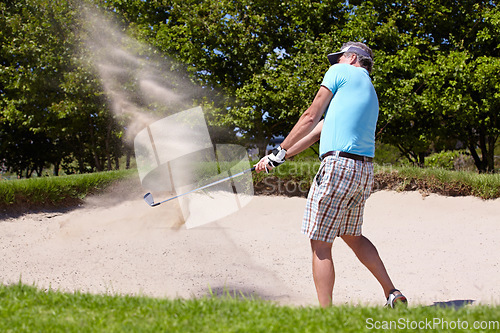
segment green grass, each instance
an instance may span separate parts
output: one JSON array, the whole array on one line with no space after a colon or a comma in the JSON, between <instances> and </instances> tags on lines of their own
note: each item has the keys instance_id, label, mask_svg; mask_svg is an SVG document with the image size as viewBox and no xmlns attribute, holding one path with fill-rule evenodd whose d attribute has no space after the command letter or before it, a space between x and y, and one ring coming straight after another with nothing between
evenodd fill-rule
<instances>
[{"instance_id":1,"label":"green grass","mask_svg":"<svg viewBox=\"0 0 500 333\"><path fill-rule=\"evenodd\" d=\"M0 208L8 208L16 205L23 208L38 207L56 207L74 204L88 195L98 192L105 188L117 180L129 177L138 177L136 169L88 174L63 176L57 177L44 177L15 180L0 180ZM468 171L452 171L436 168L380 166L376 164L375 169L376 183L379 179L390 178L392 186L388 189L403 190L410 190L423 189L427 191L448 195L473 195L485 199L500 198L500 174L480 174ZM254 183L261 182L266 177L276 177L289 181L296 181L303 186L311 183L320 165L319 161L290 161L280 166L268 174L262 173L254 175Z\"/></svg>"},{"instance_id":2,"label":"green grass","mask_svg":"<svg viewBox=\"0 0 500 333\"><path fill-rule=\"evenodd\" d=\"M72 175L55 177L42 177L26 179L0 181L0 206L7 207L10 205L19 204L26 206L56 206L65 201L82 199L86 196L103 189L115 181L137 174L135 170L124 170L122 171L113 171L89 174Z\"/></svg>"},{"instance_id":3,"label":"green grass","mask_svg":"<svg viewBox=\"0 0 500 333\"><path fill-rule=\"evenodd\" d=\"M272 170L269 174L262 172L258 174L254 174L254 179L261 180L265 177L270 176L275 176L282 179L288 179L299 180L312 181L315 175L319 168L320 164L320 160L306 161L289 161ZM258 163L254 162L253 164Z\"/></svg>"},{"instance_id":4,"label":"green grass","mask_svg":"<svg viewBox=\"0 0 500 333\"><path fill-rule=\"evenodd\" d=\"M436 189L453 187L462 191L463 194L471 195L485 199L494 199L500 197L500 174L480 174L470 171L452 171L440 168L399 167L385 166L380 166L376 165L375 170L375 174L392 174L397 176L403 184L413 181L424 181L426 187L432 192L438 192Z\"/></svg>"},{"instance_id":5,"label":"green grass","mask_svg":"<svg viewBox=\"0 0 500 333\"><path fill-rule=\"evenodd\" d=\"M450 308L418 306L394 310L380 307L342 306L332 308L279 306L270 302L229 296L185 300L177 299L173 300L133 296L122 296L96 295L78 292L72 293L64 293L51 290L43 291L31 286L18 284L7 286L0 284L0 332L180 332L382 332L385 325L392 325L400 331L443 332L455 332L464 330L451 329L452 325L468 325L469 331L494 332L500 330L500 306L467 306L457 309ZM482 323L486 329L476 330L472 329L475 322ZM424 329L419 330L417 325Z\"/></svg>"},{"instance_id":6,"label":"green grass","mask_svg":"<svg viewBox=\"0 0 500 333\"><path fill-rule=\"evenodd\" d=\"M423 168L407 166L382 166L375 163L375 178L376 182L385 178L390 178L391 186L377 189L410 190L415 190L422 189L431 192L447 195L471 195L486 199L491 199L500 198L500 174L480 174L470 171L452 171L440 168ZM320 165L320 161L311 160L307 161L290 161L283 164L268 174L262 173L254 175L255 182L263 181L265 177L276 177L288 181L302 181L302 183L311 183Z\"/></svg>"}]
</instances>

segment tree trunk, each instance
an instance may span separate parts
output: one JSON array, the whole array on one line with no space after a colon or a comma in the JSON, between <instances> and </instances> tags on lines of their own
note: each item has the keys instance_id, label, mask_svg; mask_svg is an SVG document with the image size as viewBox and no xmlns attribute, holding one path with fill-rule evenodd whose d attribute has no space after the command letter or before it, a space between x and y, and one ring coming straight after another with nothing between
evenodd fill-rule
<instances>
[{"instance_id":1,"label":"tree trunk","mask_svg":"<svg viewBox=\"0 0 500 333\"><path fill-rule=\"evenodd\" d=\"M112 159L110 151L111 130L111 123L112 122L108 121L106 137L105 142L105 150L107 165L107 170L110 171L112 170Z\"/></svg>"},{"instance_id":2,"label":"tree trunk","mask_svg":"<svg viewBox=\"0 0 500 333\"><path fill-rule=\"evenodd\" d=\"M496 142L498 138L498 136L490 137L492 136L488 137L488 149L487 158L488 168L488 172L494 173L495 171L495 158L494 153Z\"/></svg>"},{"instance_id":3,"label":"tree trunk","mask_svg":"<svg viewBox=\"0 0 500 333\"><path fill-rule=\"evenodd\" d=\"M42 177L43 175L43 164L42 166L38 166L34 169L36 169L35 172L36 172L38 177Z\"/></svg>"},{"instance_id":4,"label":"tree trunk","mask_svg":"<svg viewBox=\"0 0 500 333\"><path fill-rule=\"evenodd\" d=\"M55 176L59 176L59 173L60 161L56 161L58 162L54 162L53 171L53 175Z\"/></svg>"},{"instance_id":5,"label":"tree trunk","mask_svg":"<svg viewBox=\"0 0 500 333\"><path fill-rule=\"evenodd\" d=\"M419 154L418 152L418 166L420 167L424 167L425 165L425 154L424 152L420 152Z\"/></svg>"},{"instance_id":6,"label":"tree trunk","mask_svg":"<svg viewBox=\"0 0 500 333\"><path fill-rule=\"evenodd\" d=\"M132 152L131 150L127 148L126 153L126 168L127 170L130 169L130 164L131 160Z\"/></svg>"},{"instance_id":7,"label":"tree trunk","mask_svg":"<svg viewBox=\"0 0 500 333\"><path fill-rule=\"evenodd\" d=\"M257 147L259 152L259 157L261 158L265 156L267 152L267 141L264 139L257 143Z\"/></svg>"},{"instance_id":8,"label":"tree trunk","mask_svg":"<svg viewBox=\"0 0 500 333\"><path fill-rule=\"evenodd\" d=\"M84 161L83 157L79 156L80 157L77 157L79 172L81 174L83 174L85 172L85 168Z\"/></svg>"},{"instance_id":9,"label":"tree trunk","mask_svg":"<svg viewBox=\"0 0 500 333\"><path fill-rule=\"evenodd\" d=\"M486 171L486 169L483 160L481 160L481 159L477 153L475 143L469 143L468 147L472 157L473 157L474 163L479 172L482 173Z\"/></svg>"},{"instance_id":10,"label":"tree trunk","mask_svg":"<svg viewBox=\"0 0 500 333\"><path fill-rule=\"evenodd\" d=\"M26 175L25 173L26 178L30 178L32 174L33 170L32 168L28 167L26 169Z\"/></svg>"},{"instance_id":11,"label":"tree trunk","mask_svg":"<svg viewBox=\"0 0 500 333\"><path fill-rule=\"evenodd\" d=\"M98 172L103 171L101 165L98 154L97 155L96 141L94 133L94 129L92 123L92 122L89 123L90 127L90 132L89 130L90 137L91 149L91 153L94 159L95 167Z\"/></svg>"}]
</instances>

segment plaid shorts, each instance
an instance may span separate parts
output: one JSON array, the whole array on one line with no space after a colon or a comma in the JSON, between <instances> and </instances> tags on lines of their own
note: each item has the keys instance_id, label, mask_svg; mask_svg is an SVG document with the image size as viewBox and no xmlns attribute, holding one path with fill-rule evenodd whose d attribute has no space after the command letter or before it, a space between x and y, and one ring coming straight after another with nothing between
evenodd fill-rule
<instances>
[{"instance_id":1,"label":"plaid shorts","mask_svg":"<svg viewBox=\"0 0 500 333\"><path fill-rule=\"evenodd\" d=\"M311 239L329 242L333 242L336 236L350 235L359 236L362 232L363 214L366 200L371 193L373 185L373 163L365 162L342 157L337 154L324 158L314 180L308 195L301 231Z\"/></svg>"}]
</instances>

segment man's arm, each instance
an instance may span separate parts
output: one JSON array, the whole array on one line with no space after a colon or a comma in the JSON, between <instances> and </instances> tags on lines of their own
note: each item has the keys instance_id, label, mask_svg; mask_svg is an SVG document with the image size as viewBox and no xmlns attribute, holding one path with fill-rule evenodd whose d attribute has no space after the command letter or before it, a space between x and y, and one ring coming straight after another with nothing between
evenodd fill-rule
<instances>
[{"instance_id":1,"label":"man's arm","mask_svg":"<svg viewBox=\"0 0 500 333\"><path fill-rule=\"evenodd\" d=\"M320 139L321 131L323 126L324 120L321 120L310 133L300 140L295 144L287 150L286 157L287 159L298 154L308 148Z\"/></svg>"},{"instance_id":2,"label":"man's arm","mask_svg":"<svg viewBox=\"0 0 500 333\"><path fill-rule=\"evenodd\" d=\"M318 124L322 116L326 110L334 94L327 88L321 85L312 103L306 111L302 115L291 131L279 147L285 149L278 153L282 156L277 158L273 153L261 159L255 167L257 172L264 171L268 172L271 168L284 162L285 155L284 154L287 149L292 149L293 155L288 154L285 156L292 156L305 149L305 143L309 142L314 137L312 136L301 143L299 147L293 148L292 147L307 136ZM303 149L294 153L293 153L293 152L297 148ZM278 160L278 162L271 162L271 159ZM318 133L314 133L315 135L320 133L322 126L321 126ZM311 144L315 142L314 140Z\"/></svg>"},{"instance_id":3,"label":"man's arm","mask_svg":"<svg viewBox=\"0 0 500 333\"><path fill-rule=\"evenodd\" d=\"M280 146L284 149L287 150L312 131L318 123L326 110L333 96L333 94L327 87L321 86L316 95L312 103L306 111L301 116L291 131Z\"/></svg>"},{"instance_id":4,"label":"man's arm","mask_svg":"<svg viewBox=\"0 0 500 333\"><path fill-rule=\"evenodd\" d=\"M306 149L319 140L324 121L325 120L321 120L311 132L287 150L286 158L289 158L298 154ZM264 157L255 165L257 173L264 170L269 171L274 168L268 164L267 156Z\"/></svg>"}]
</instances>

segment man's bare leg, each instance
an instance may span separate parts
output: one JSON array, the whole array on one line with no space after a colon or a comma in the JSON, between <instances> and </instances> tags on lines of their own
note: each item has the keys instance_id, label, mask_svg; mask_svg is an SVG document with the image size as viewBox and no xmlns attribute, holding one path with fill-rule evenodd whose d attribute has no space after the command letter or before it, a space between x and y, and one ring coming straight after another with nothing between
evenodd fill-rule
<instances>
[{"instance_id":1,"label":"man's bare leg","mask_svg":"<svg viewBox=\"0 0 500 333\"><path fill-rule=\"evenodd\" d=\"M364 236L355 236L345 235L341 237L353 251L362 264L364 264L375 277L382 286L386 299L389 295L389 292L395 288L378 253L378 252L374 245Z\"/></svg>"},{"instance_id":2,"label":"man's bare leg","mask_svg":"<svg viewBox=\"0 0 500 333\"><path fill-rule=\"evenodd\" d=\"M334 267L332 257L332 243L315 240L311 240L313 277L319 302L322 307L330 306L332 302L333 290L335 279Z\"/></svg>"}]
</instances>

